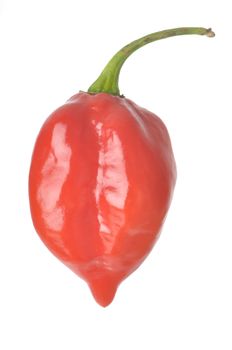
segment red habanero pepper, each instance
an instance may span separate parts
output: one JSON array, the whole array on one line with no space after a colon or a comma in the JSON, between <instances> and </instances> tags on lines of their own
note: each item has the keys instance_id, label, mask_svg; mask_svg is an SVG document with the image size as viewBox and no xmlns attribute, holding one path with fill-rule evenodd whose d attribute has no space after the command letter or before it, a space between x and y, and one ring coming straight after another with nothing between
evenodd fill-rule
<instances>
[{"instance_id":1,"label":"red habanero pepper","mask_svg":"<svg viewBox=\"0 0 232 350\"><path fill-rule=\"evenodd\" d=\"M110 304L121 281L138 268L155 244L169 208L176 180L176 167L168 131L162 121L155 115L121 95L118 86L119 73L124 62L135 50L153 41L179 35L192 34L205 35L211 37L215 35L210 29L192 28L178 28L154 33L137 40L122 48L109 62L99 77L87 92L80 92L69 99L66 103L51 114L42 127L37 138L32 157L29 179L29 191L31 214L36 231L49 250L68 267L88 283L94 297L100 305L105 306Z\"/></svg>"}]
</instances>

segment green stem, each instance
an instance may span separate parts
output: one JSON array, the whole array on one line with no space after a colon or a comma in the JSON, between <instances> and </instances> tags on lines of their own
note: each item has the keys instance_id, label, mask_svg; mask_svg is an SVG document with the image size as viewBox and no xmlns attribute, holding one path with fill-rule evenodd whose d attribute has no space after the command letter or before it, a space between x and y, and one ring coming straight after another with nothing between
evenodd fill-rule
<instances>
[{"instance_id":1,"label":"green stem","mask_svg":"<svg viewBox=\"0 0 232 350\"><path fill-rule=\"evenodd\" d=\"M191 35L189 34L204 35L210 37L216 36L211 29L207 29L199 27L184 27L178 28L170 29L150 34L132 42L124 47L119 51L115 54L106 66L96 81L92 84L88 90L89 93L98 93L103 92L118 96L120 96L120 93L118 85L119 76L122 66L128 57L135 51L141 47L147 44L157 40L163 39L174 36L183 35Z\"/></svg>"}]
</instances>

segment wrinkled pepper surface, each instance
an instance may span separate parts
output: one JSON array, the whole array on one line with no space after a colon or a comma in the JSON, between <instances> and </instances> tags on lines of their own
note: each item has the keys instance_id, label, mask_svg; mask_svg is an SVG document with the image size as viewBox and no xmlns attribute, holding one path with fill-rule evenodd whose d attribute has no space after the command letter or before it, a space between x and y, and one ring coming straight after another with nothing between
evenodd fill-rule
<instances>
[{"instance_id":1,"label":"wrinkled pepper surface","mask_svg":"<svg viewBox=\"0 0 232 350\"><path fill-rule=\"evenodd\" d=\"M99 77L87 92L79 92L49 116L42 127L36 141L31 163L29 179L29 194L32 219L36 230L42 240L51 252L74 272L87 282L96 301L103 306L110 304L120 283L140 265L149 253L157 240L169 208L176 180L176 167L168 131L160 118L121 95L118 86L119 73L122 66L131 53L148 43L172 36L190 34L213 36L214 34L210 29L198 28L177 28L151 34L135 41L121 49L109 62Z\"/></svg>"}]
</instances>

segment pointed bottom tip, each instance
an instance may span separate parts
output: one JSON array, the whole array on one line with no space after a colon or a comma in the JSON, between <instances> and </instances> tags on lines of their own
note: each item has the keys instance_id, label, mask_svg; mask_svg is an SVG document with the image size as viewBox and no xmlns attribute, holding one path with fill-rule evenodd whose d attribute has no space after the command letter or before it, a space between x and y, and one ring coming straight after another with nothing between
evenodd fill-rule
<instances>
[{"instance_id":1,"label":"pointed bottom tip","mask_svg":"<svg viewBox=\"0 0 232 350\"><path fill-rule=\"evenodd\" d=\"M105 280L95 280L90 283L89 284L90 289L94 298L99 305L105 308L106 307L110 305L114 298L117 290L118 285L119 284L114 281L107 279L103 279Z\"/></svg>"}]
</instances>

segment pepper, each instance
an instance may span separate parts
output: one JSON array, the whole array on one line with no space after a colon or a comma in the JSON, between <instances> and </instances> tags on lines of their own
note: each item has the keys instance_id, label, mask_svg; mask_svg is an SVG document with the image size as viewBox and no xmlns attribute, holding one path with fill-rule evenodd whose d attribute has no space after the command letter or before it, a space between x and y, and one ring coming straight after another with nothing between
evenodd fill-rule
<instances>
[{"instance_id":1,"label":"pepper","mask_svg":"<svg viewBox=\"0 0 232 350\"><path fill-rule=\"evenodd\" d=\"M122 48L108 63L97 80L92 84L87 92L80 92L69 99L66 103L51 114L42 127L37 138L32 157L29 178L29 194L32 219L37 233L51 252L74 272L87 282L96 301L104 307L110 304L113 299L118 286L124 279L137 269L150 252L158 238L170 205L176 180L176 167L170 139L165 125L157 116L121 95L118 86L119 73L124 62L135 50L153 41L178 35L193 34L215 36L211 29L197 28L177 28L151 34L137 40Z\"/></svg>"}]
</instances>

